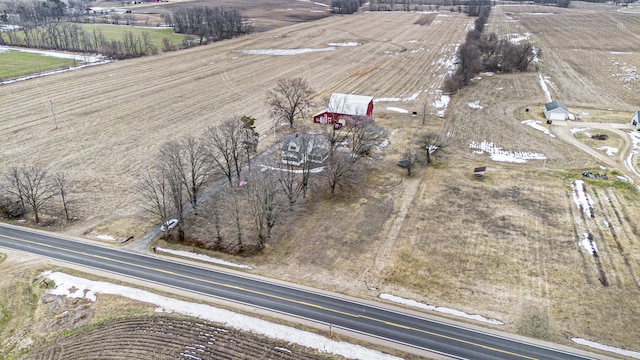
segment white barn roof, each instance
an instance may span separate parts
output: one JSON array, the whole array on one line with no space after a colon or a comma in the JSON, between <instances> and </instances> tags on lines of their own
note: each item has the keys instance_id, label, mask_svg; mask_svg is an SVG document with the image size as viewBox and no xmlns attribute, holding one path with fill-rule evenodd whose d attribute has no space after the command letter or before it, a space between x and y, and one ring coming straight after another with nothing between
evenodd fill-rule
<instances>
[{"instance_id":1,"label":"white barn roof","mask_svg":"<svg viewBox=\"0 0 640 360\"><path fill-rule=\"evenodd\" d=\"M349 115L366 115L368 106L373 99L373 97L367 96L347 94L333 93L329 101L326 111Z\"/></svg>"}]
</instances>

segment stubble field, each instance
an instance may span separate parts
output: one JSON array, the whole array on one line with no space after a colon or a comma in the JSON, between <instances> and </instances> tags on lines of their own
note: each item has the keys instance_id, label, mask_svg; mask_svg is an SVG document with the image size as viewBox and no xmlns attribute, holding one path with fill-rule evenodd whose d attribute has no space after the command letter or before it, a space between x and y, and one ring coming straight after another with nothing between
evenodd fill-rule
<instances>
[{"instance_id":1,"label":"stubble field","mask_svg":"<svg viewBox=\"0 0 640 360\"><path fill-rule=\"evenodd\" d=\"M415 25L421 14L365 13L296 25L201 48L128 61L1 87L0 106L8 111L8 120L1 122L0 141L5 155L0 161L1 166L35 160L70 171L79 181L76 207L80 220L65 232L76 236L97 231L115 236L140 235L148 226L133 190L137 175L148 163L163 141L186 134L197 134L231 115L252 115L258 119L258 132L269 133L274 124L264 103L265 93L280 77L303 76L318 92L318 101L334 92L351 92L395 100L376 103L375 121L391 130L390 143L361 186L337 197L316 193L294 225L282 225L279 238L261 256L242 260L261 274L368 298L387 293L434 305L450 307L504 321L498 329L568 344L575 336L637 351L638 324L631 321L639 312L640 248L636 240L640 234L632 220L640 214L638 192L616 181L587 181L587 192L595 199L594 218L586 217L573 202L571 185L583 170L596 170L599 163L582 151L520 122L529 119L541 120L542 104L547 101L537 74L485 76L452 98L443 119L436 116L437 91L457 46L463 40L471 20L460 14L441 13L428 25ZM611 57L624 56L626 66L639 66L628 52L637 56L639 23L626 15L612 12L596 13L589 8L562 10L531 6L493 8L489 29L501 35L528 32L542 54L540 76L549 78L552 97L572 106L595 109L584 116L594 121L607 120L601 110L630 111L637 107L638 81L622 81ZM395 163L422 132L438 131L448 144L433 166L419 169L409 178ZM526 165L491 162L487 154L474 154L470 142L490 141L508 151L543 153L548 160L530 160ZM336 46L335 50L286 56L244 54L240 50L326 48L329 43L359 42L358 46ZM387 105L418 111L428 103L427 125L422 126L420 118L387 110ZM597 258L578 244L588 232L601 249ZM617 28L595 27L586 18L601 16L624 25ZM482 182L471 177L473 167L488 165L487 177ZM581 40L592 30L595 38L616 38L616 45ZM44 101L52 100L60 123L57 130ZM562 31L570 23L575 32ZM620 30L630 36L616 37ZM557 15L567 21L553 21Z\"/></svg>"}]
</instances>

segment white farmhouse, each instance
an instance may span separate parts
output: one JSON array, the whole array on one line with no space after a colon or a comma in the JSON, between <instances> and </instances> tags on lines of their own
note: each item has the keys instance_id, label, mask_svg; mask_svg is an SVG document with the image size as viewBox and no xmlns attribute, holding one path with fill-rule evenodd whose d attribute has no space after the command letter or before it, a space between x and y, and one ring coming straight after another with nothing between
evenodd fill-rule
<instances>
[{"instance_id":1,"label":"white farmhouse","mask_svg":"<svg viewBox=\"0 0 640 360\"><path fill-rule=\"evenodd\" d=\"M282 144L282 163L290 165L299 166L307 162L311 162L320 164L328 158L329 141L323 136L319 134L300 134L296 133L285 137Z\"/></svg>"},{"instance_id":2,"label":"white farmhouse","mask_svg":"<svg viewBox=\"0 0 640 360\"><path fill-rule=\"evenodd\" d=\"M634 125L636 130L640 130L640 110L638 111L636 111L631 117L631 124Z\"/></svg>"},{"instance_id":3,"label":"white farmhouse","mask_svg":"<svg viewBox=\"0 0 640 360\"><path fill-rule=\"evenodd\" d=\"M571 114L568 110L566 106L562 103L558 101L552 101L544 105L544 113L547 120L570 120Z\"/></svg>"}]
</instances>

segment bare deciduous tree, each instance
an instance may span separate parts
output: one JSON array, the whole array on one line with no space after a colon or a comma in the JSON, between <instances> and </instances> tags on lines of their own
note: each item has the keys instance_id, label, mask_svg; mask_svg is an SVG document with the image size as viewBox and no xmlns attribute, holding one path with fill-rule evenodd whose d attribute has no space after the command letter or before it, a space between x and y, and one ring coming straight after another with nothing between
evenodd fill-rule
<instances>
[{"instance_id":1,"label":"bare deciduous tree","mask_svg":"<svg viewBox=\"0 0 640 360\"><path fill-rule=\"evenodd\" d=\"M436 133L431 132L421 136L418 144L425 152L427 164L432 164L432 157L439 151L445 148L447 145L442 139L440 135Z\"/></svg>"},{"instance_id":2,"label":"bare deciduous tree","mask_svg":"<svg viewBox=\"0 0 640 360\"><path fill-rule=\"evenodd\" d=\"M25 210L25 199L23 195L21 183L21 168L16 166L11 166L5 176L6 185L5 186L8 192L13 195L16 196L22 209Z\"/></svg>"},{"instance_id":3,"label":"bare deciduous tree","mask_svg":"<svg viewBox=\"0 0 640 360\"><path fill-rule=\"evenodd\" d=\"M314 92L308 82L302 78L291 78L289 79L282 79L278 80L275 88L267 93L267 104L270 105L274 113L278 118L286 120L293 129L295 120L300 117L313 106L312 99Z\"/></svg>"},{"instance_id":4,"label":"bare deciduous tree","mask_svg":"<svg viewBox=\"0 0 640 360\"><path fill-rule=\"evenodd\" d=\"M277 171L276 177L281 189L282 189L288 200L290 212L294 210L294 206L298 199L303 193L305 185L304 182L305 179L303 170L289 163L287 164L282 164ZM302 166L307 165L308 170L308 161Z\"/></svg>"},{"instance_id":5,"label":"bare deciduous tree","mask_svg":"<svg viewBox=\"0 0 640 360\"><path fill-rule=\"evenodd\" d=\"M280 196L281 192L278 186L278 180L272 172L261 172L251 178L248 188L248 201L251 207L252 212L255 224L258 241L257 246L260 250L264 247L264 243L272 240L272 230L277 223L282 209L282 201Z\"/></svg>"},{"instance_id":6,"label":"bare deciduous tree","mask_svg":"<svg viewBox=\"0 0 640 360\"><path fill-rule=\"evenodd\" d=\"M171 161L176 168L180 176L186 192L189 201L193 209L194 214L198 216L198 204L199 196L205 184L211 176L212 170L212 164L208 157L208 152L204 142L190 136L186 136L178 142L173 150L168 151L165 158Z\"/></svg>"},{"instance_id":7,"label":"bare deciduous tree","mask_svg":"<svg viewBox=\"0 0 640 360\"><path fill-rule=\"evenodd\" d=\"M185 187L183 170L185 167L181 154L182 150L180 145L175 142L169 142L162 146L158 155L158 166L168 186L178 222L176 226L178 233L178 241L184 241L184 197Z\"/></svg>"},{"instance_id":8,"label":"bare deciduous tree","mask_svg":"<svg viewBox=\"0 0 640 360\"><path fill-rule=\"evenodd\" d=\"M38 224L40 220L40 213L43 207L51 197L55 196L56 192L49 178L49 170L45 167L41 165L27 165L20 168L19 184L24 201L30 208L33 211L36 224Z\"/></svg>"},{"instance_id":9,"label":"bare deciduous tree","mask_svg":"<svg viewBox=\"0 0 640 360\"><path fill-rule=\"evenodd\" d=\"M66 172L62 171L58 171L53 174L53 182L58 194L61 198L66 221L70 221L68 195L72 190L73 184L67 176Z\"/></svg>"},{"instance_id":10,"label":"bare deciduous tree","mask_svg":"<svg viewBox=\"0 0 640 360\"><path fill-rule=\"evenodd\" d=\"M143 173L138 184L138 190L143 199L143 207L152 214L163 224L164 234L165 238L168 238L169 230L168 222L175 210L173 206L173 201L170 187L163 171L156 167L152 170Z\"/></svg>"},{"instance_id":11,"label":"bare deciduous tree","mask_svg":"<svg viewBox=\"0 0 640 360\"><path fill-rule=\"evenodd\" d=\"M407 149L403 155L403 160L402 158L403 164L401 165L407 169L407 176L411 176L412 172L412 169L415 163L416 159L415 153L413 149Z\"/></svg>"},{"instance_id":12,"label":"bare deciduous tree","mask_svg":"<svg viewBox=\"0 0 640 360\"><path fill-rule=\"evenodd\" d=\"M233 177L236 176L239 180L244 160L244 152L245 148L243 143L244 133L242 119L235 117L227 120L220 125L208 129L205 136L210 155L211 160L224 174L227 177L230 187L233 183Z\"/></svg>"}]
</instances>

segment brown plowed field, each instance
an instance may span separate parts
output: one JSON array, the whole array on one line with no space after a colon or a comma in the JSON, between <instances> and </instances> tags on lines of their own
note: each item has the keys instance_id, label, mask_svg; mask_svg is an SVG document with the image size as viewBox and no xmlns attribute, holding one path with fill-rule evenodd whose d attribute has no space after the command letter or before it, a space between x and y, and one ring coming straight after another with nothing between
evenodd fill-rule
<instances>
[{"instance_id":1,"label":"brown plowed field","mask_svg":"<svg viewBox=\"0 0 640 360\"><path fill-rule=\"evenodd\" d=\"M110 320L67 336L50 345L45 345L29 356L30 359L43 360L72 359L122 359L126 358L137 359L321 359L327 357L311 353L306 349L290 344L278 343L262 337L214 325L200 320L186 319L164 316L147 316Z\"/></svg>"},{"instance_id":2,"label":"brown plowed field","mask_svg":"<svg viewBox=\"0 0 640 360\"><path fill-rule=\"evenodd\" d=\"M351 16L332 17L316 22L300 24L202 47L132 60L114 62L106 65L17 83L0 87L0 107L4 112L0 130L0 142L3 153L0 166L38 162L56 169L66 169L77 183L75 213L80 219L77 234L90 230L91 226L125 217L142 218L142 210L133 188L140 173L149 164L162 142L184 135L199 135L208 127L234 115L250 115L257 118L257 129L262 134L270 132L274 124L265 100L267 90L273 88L277 80L284 77L305 77L318 93L317 101L321 102L333 92L354 92L380 97L407 97L423 90L417 101L433 102L436 90L447 70L439 61L453 58L456 44L463 39L469 19L463 15L445 14L428 26L413 25L420 15L409 13L367 13ZM327 48L329 43L359 42L361 46L337 47L333 50L288 56L246 55L241 50ZM143 229L132 225L130 229L110 229L114 236L139 235ZM48 103L53 103L58 129Z\"/></svg>"}]
</instances>

